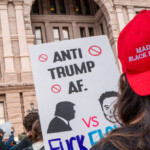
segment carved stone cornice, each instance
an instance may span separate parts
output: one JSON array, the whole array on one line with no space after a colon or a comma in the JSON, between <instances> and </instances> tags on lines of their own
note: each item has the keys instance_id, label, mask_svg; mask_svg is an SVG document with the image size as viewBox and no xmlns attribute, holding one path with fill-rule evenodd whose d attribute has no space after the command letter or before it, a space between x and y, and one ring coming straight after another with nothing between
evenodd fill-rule
<instances>
[{"instance_id":1,"label":"carved stone cornice","mask_svg":"<svg viewBox=\"0 0 150 150\"><path fill-rule=\"evenodd\" d=\"M133 6L146 7L150 7L150 0L114 0L114 4L117 5L122 5L129 6L127 5Z\"/></svg>"},{"instance_id":2,"label":"carved stone cornice","mask_svg":"<svg viewBox=\"0 0 150 150\"><path fill-rule=\"evenodd\" d=\"M0 83L0 93L5 93L6 92L7 93L9 91L16 90L23 91L31 89L35 90L34 89L34 83L32 82L28 83Z\"/></svg>"}]
</instances>

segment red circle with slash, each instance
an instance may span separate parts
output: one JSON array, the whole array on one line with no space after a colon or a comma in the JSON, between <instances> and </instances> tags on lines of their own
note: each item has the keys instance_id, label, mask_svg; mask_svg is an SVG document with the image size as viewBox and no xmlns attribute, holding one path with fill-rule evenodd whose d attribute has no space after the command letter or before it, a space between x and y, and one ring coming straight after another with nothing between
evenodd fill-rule
<instances>
[{"instance_id":1,"label":"red circle with slash","mask_svg":"<svg viewBox=\"0 0 150 150\"><path fill-rule=\"evenodd\" d=\"M98 46L95 45L91 46L88 50L89 54L93 56L98 56L102 53L102 49Z\"/></svg>"},{"instance_id":2,"label":"red circle with slash","mask_svg":"<svg viewBox=\"0 0 150 150\"><path fill-rule=\"evenodd\" d=\"M61 86L57 84L56 84L51 87L51 91L54 93L59 93L61 90Z\"/></svg>"},{"instance_id":3,"label":"red circle with slash","mask_svg":"<svg viewBox=\"0 0 150 150\"><path fill-rule=\"evenodd\" d=\"M39 61L44 62L46 62L48 60L48 56L45 54L41 54L39 57Z\"/></svg>"}]
</instances>

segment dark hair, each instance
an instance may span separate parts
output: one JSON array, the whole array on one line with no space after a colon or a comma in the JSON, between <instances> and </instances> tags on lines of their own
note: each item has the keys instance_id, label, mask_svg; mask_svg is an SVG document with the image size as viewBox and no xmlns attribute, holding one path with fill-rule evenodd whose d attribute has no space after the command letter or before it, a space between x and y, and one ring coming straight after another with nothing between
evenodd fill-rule
<instances>
[{"instance_id":1,"label":"dark hair","mask_svg":"<svg viewBox=\"0 0 150 150\"><path fill-rule=\"evenodd\" d=\"M118 97L118 93L114 91L110 91L103 93L100 97L99 101L101 105L102 106L105 99L107 98L114 97ZM103 107L102 108L103 110Z\"/></svg>"},{"instance_id":2,"label":"dark hair","mask_svg":"<svg viewBox=\"0 0 150 150\"><path fill-rule=\"evenodd\" d=\"M32 129L28 134L29 141L30 140L34 142L37 142L42 139L43 139L41 128L40 121L38 120L36 120L33 125L32 128Z\"/></svg>"},{"instance_id":3,"label":"dark hair","mask_svg":"<svg viewBox=\"0 0 150 150\"><path fill-rule=\"evenodd\" d=\"M116 117L117 122L122 126L119 128L114 130L106 137L101 140L101 146L102 148L104 144L109 141L110 142L116 147L119 149L124 150L149 150L150 148L150 99L150 95L146 96L141 96L135 93L130 86L127 79L125 74L122 74L120 78L120 94L119 94L117 103L115 105L114 114L114 118L116 113L118 114L118 120Z\"/></svg>"},{"instance_id":4,"label":"dark hair","mask_svg":"<svg viewBox=\"0 0 150 150\"><path fill-rule=\"evenodd\" d=\"M28 114L27 114L24 119L23 122L23 124L27 132L31 131L32 129L32 125L33 125L35 121L39 119L39 114L36 112L32 112Z\"/></svg>"},{"instance_id":5,"label":"dark hair","mask_svg":"<svg viewBox=\"0 0 150 150\"><path fill-rule=\"evenodd\" d=\"M67 119L68 118L70 113L73 109L73 107L75 104L71 102L67 101L65 101L58 103L56 106L55 115L58 116L63 117L61 118Z\"/></svg>"}]
</instances>

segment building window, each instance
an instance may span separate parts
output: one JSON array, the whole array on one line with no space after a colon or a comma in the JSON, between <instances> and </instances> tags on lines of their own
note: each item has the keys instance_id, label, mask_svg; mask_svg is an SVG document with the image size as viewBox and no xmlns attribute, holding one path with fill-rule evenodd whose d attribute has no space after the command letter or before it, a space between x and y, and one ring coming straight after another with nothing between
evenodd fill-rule
<instances>
[{"instance_id":1,"label":"building window","mask_svg":"<svg viewBox=\"0 0 150 150\"><path fill-rule=\"evenodd\" d=\"M104 35L104 31L103 24L101 22L100 27L102 35Z\"/></svg>"},{"instance_id":2,"label":"building window","mask_svg":"<svg viewBox=\"0 0 150 150\"><path fill-rule=\"evenodd\" d=\"M66 14L66 12L64 0L59 0L60 12L62 14Z\"/></svg>"},{"instance_id":3,"label":"building window","mask_svg":"<svg viewBox=\"0 0 150 150\"><path fill-rule=\"evenodd\" d=\"M89 0L84 0L84 3L85 13L88 15L92 14L91 13L90 9Z\"/></svg>"},{"instance_id":4,"label":"building window","mask_svg":"<svg viewBox=\"0 0 150 150\"><path fill-rule=\"evenodd\" d=\"M79 0L75 0L75 10L76 14L82 14L81 5L81 1Z\"/></svg>"},{"instance_id":5,"label":"building window","mask_svg":"<svg viewBox=\"0 0 150 150\"><path fill-rule=\"evenodd\" d=\"M4 110L4 103L2 102L0 102L0 124L5 123L5 119Z\"/></svg>"},{"instance_id":6,"label":"building window","mask_svg":"<svg viewBox=\"0 0 150 150\"><path fill-rule=\"evenodd\" d=\"M32 8L32 13L35 14L39 14L39 9L38 0L35 0L35 1Z\"/></svg>"},{"instance_id":7,"label":"building window","mask_svg":"<svg viewBox=\"0 0 150 150\"><path fill-rule=\"evenodd\" d=\"M94 36L94 31L93 27L90 27L88 28L89 32L89 36Z\"/></svg>"},{"instance_id":8,"label":"building window","mask_svg":"<svg viewBox=\"0 0 150 150\"><path fill-rule=\"evenodd\" d=\"M35 38L36 44L39 44L43 43L42 36L42 32L41 27L35 27Z\"/></svg>"},{"instance_id":9,"label":"building window","mask_svg":"<svg viewBox=\"0 0 150 150\"><path fill-rule=\"evenodd\" d=\"M56 5L55 0L50 0L50 10L51 14L56 14Z\"/></svg>"},{"instance_id":10,"label":"building window","mask_svg":"<svg viewBox=\"0 0 150 150\"><path fill-rule=\"evenodd\" d=\"M81 37L86 37L85 27L84 29L84 27L80 27L80 33Z\"/></svg>"},{"instance_id":11,"label":"building window","mask_svg":"<svg viewBox=\"0 0 150 150\"><path fill-rule=\"evenodd\" d=\"M54 41L60 41L60 32L58 27L54 27L53 30L54 37Z\"/></svg>"},{"instance_id":12,"label":"building window","mask_svg":"<svg viewBox=\"0 0 150 150\"><path fill-rule=\"evenodd\" d=\"M63 27L62 31L63 29L63 36L64 40L66 40L70 39L69 36L69 32L68 27Z\"/></svg>"}]
</instances>

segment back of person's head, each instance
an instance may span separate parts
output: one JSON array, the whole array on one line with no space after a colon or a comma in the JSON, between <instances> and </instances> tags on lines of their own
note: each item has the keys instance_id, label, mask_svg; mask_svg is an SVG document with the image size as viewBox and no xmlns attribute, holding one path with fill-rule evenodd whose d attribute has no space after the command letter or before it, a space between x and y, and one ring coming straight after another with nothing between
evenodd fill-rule
<instances>
[{"instance_id":1,"label":"back of person's head","mask_svg":"<svg viewBox=\"0 0 150 150\"><path fill-rule=\"evenodd\" d=\"M28 132L32 130L32 125L33 125L35 121L39 119L39 114L36 112L32 112L30 113L29 113L24 117L23 124L27 132Z\"/></svg>"},{"instance_id":2,"label":"back of person's head","mask_svg":"<svg viewBox=\"0 0 150 150\"><path fill-rule=\"evenodd\" d=\"M33 125L32 128L32 129L28 134L29 141L30 140L34 142L37 142L43 139L42 134L40 122L39 120L36 120Z\"/></svg>"},{"instance_id":3,"label":"back of person's head","mask_svg":"<svg viewBox=\"0 0 150 150\"><path fill-rule=\"evenodd\" d=\"M56 106L55 115L58 116L59 116L69 121L70 120L74 118L74 112L75 114L74 108L75 104L71 102L65 101L61 102L59 102Z\"/></svg>"},{"instance_id":4,"label":"back of person's head","mask_svg":"<svg viewBox=\"0 0 150 150\"><path fill-rule=\"evenodd\" d=\"M150 11L143 10L123 29L119 36L118 43L118 56L121 62L122 66L123 73L120 78L120 92L117 103L115 104L114 117L117 112L118 116L116 118L117 122L121 124L121 127L113 131L109 136L104 139L104 143L109 140L114 145L119 149L126 150L150 150L150 26L149 28L150 22Z\"/></svg>"}]
</instances>

